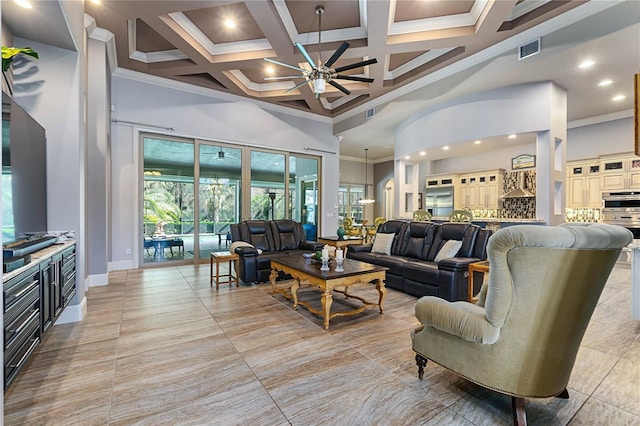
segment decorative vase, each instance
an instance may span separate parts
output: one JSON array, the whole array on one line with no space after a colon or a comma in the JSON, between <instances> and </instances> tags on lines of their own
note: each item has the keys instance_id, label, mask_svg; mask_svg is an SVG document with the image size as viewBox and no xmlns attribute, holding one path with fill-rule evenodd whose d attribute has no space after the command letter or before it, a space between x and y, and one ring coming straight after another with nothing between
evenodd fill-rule
<instances>
[{"instance_id":1,"label":"decorative vase","mask_svg":"<svg viewBox=\"0 0 640 426\"><path fill-rule=\"evenodd\" d=\"M343 227L339 227L337 230L338 241L339 240L344 240L345 232L344 228Z\"/></svg>"}]
</instances>

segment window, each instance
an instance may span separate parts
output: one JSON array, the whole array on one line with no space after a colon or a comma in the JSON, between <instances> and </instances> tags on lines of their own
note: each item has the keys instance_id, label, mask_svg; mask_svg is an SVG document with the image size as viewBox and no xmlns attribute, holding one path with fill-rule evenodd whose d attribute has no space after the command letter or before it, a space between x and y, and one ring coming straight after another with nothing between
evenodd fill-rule
<instances>
[{"instance_id":1,"label":"window","mask_svg":"<svg viewBox=\"0 0 640 426\"><path fill-rule=\"evenodd\" d=\"M340 223L346 217L353 218L356 223L361 223L363 219L363 207L358 201L364 197L364 185L350 185L340 185L339 190L339 204L338 211Z\"/></svg>"}]
</instances>

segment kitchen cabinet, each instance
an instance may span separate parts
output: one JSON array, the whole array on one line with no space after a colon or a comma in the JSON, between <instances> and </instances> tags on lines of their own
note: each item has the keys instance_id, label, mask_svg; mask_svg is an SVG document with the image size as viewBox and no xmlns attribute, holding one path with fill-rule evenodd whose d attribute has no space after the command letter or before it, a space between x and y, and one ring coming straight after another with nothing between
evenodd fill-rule
<instances>
[{"instance_id":1,"label":"kitchen cabinet","mask_svg":"<svg viewBox=\"0 0 640 426\"><path fill-rule=\"evenodd\" d=\"M601 180L602 178L600 161L594 160L591 161L567 162L567 207L572 208L600 208L602 203L601 190Z\"/></svg>"},{"instance_id":2,"label":"kitchen cabinet","mask_svg":"<svg viewBox=\"0 0 640 426\"><path fill-rule=\"evenodd\" d=\"M458 180L458 174L443 174L441 175L433 175L426 177L426 181L425 188L427 190L430 188L436 188L452 186L456 185Z\"/></svg>"},{"instance_id":3,"label":"kitchen cabinet","mask_svg":"<svg viewBox=\"0 0 640 426\"><path fill-rule=\"evenodd\" d=\"M55 322L76 293L76 266L75 244L68 243L61 247L53 246L31 254L32 263L3 275L4 304L3 308L4 330L4 382L5 391L33 353L44 335Z\"/></svg>"},{"instance_id":4,"label":"kitchen cabinet","mask_svg":"<svg viewBox=\"0 0 640 426\"><path fill-rule=\"evenodd\" d=\"M496 209L500 208L500 196L503 190L504 173L504 169L498 169L486 171L461 174L457 194L454 198L455 208L460 209L466 208L471 209Z\"/></svg>"},{"instance_id":5,"label":"kitchen cabinet","mask_svg":"<svg viewBox=\"0 0 640 426\"><path fill-rule=\"evenodd\" d=\"M601 181L601 190L605 191L635 189L640 189L640 157L633 155L626 155L624 156L614 156L602 157L600 161L600 168L602 176Z\"/></svg>"}]
</instances>

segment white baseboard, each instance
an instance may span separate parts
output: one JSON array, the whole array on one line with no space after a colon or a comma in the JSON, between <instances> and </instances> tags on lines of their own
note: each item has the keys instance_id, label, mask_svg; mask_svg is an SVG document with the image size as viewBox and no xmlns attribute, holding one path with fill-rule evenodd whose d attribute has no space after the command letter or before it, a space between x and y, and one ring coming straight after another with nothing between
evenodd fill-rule
<instances>
[{"instance_id":1,"label":"white baseboard","mask_svg":"<svg viewBox=\"0 0 640 426\"><path fill-rule=\"evenodd\" d=\"M136 265L135 267L133 260L125 260L121 261L109 262L108 266L108 270L110 271L125 270L136 269Z\"/></svg>"},{"instance_id":2,"label":"white baseboard","mask_svg":"<svg viewBox=\"0 0 640 426\"><path fill-rule=\"evenodd\" d=\"M87 288L90 287L103 286L108 285L108 274L92 274L94 275L89 275L87 278Z\"/></svg>"},{"instance_id":3,"label":"white baseboard","mask_svg":"<svg viewBox=\"0 0 640 426\"><path fill-rule=\"evenodd\" d=\"M69 305L65 308L60 316L57 320L54 325L58 325L82 321L87 312L87 301L85 296L78 305Z\"/></svg>"}]
</instances>

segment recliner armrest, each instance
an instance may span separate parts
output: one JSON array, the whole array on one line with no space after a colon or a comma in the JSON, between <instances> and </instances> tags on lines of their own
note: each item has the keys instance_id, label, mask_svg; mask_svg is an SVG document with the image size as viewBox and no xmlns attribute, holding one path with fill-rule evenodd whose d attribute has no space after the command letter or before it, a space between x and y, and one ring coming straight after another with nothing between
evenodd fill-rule
<instances>
[{"instance_id":1,"label":"recliner armrest","mask_svg":"<svg viewBox=\"0 0 640 426\"><path fill-rule=\"evenodd\" d=\"M241 256L256 256L260 253L258 251L255 247L241 246L243 247L238 247L235 249L235 253L240 255Z\"/></svg>"},{"instance_id":2,"label":"recliner armrest","mask_svg":"<svg viewBox=\"0 0 640 426\"><path fill-rule=\"evenodd\" d=\"M451 258L444 259L438 262L438 269L457 272L458 271L464 271L468 270L468 266L469 264L481 261L482 260L477 258L459 257Z\"/></svg>"},{"instance_id":3,"label":"recliner armrest","mask_svg":"<svg viewBox=\"0 0 640 426\"><path fill-rule=\"evenodd\" d=\"M316 241L304 241L299 244L299 249L305 250L314 251L322 250L323 246L323 244Z\"/></svg>"},{"instance_id":4,"label":"recliner armrest","mask_svg":"<svg viewBox=\"0 0 640 426\"><path fill-rule=\"evenodd\" d=\"M371 252L371 250L373 245L371 244L360 244L354 245L356 244L352 245L348 245L348 251L346 252Z\"/></svg>"}]
</instances>

